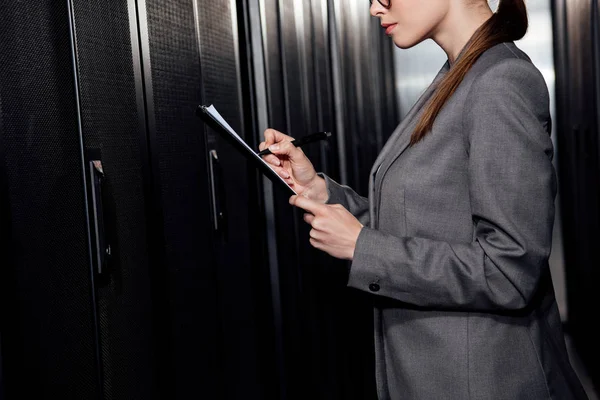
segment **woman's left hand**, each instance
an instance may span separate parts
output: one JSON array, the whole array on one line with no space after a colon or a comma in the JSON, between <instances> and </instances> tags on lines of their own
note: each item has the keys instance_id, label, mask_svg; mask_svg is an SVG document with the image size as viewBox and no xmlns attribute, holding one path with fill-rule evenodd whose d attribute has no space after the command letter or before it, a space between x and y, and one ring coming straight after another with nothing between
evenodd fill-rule
<instances>
[{"instance_id":1,"label":"woman's left hand","mask_svg":"<svg viewBox=\"0 0 600 400\"><path fill-rule=\"evenodd\" d=\"M334 257L352 261L357 240L363 225L345 208L339 204L335 204L331 205L319 203L302 196L293 195L289 200L290 204L308 211L309 213L304 214L304 220L312 226L310 233L310 242L312 246L329 254Z\"/></svg>"}]
</instances>

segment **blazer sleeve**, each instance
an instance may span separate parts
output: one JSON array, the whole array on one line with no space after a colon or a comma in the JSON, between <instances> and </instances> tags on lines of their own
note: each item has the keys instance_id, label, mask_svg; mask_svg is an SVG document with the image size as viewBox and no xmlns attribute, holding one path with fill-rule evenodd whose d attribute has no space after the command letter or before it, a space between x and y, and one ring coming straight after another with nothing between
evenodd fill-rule
<instances>
[{"instance_id":1,"label":"blazer sleeve","mask_svg":"<svg viewBox=\"0 0 600 400\"><path fill-rule=\"evenodd\" d=\"M548 89L539 71L526 60L510 59L496 64L474 80L465 103L463 118L464 135L469 157L468 175L474 237L471 243L458 243L415 237L397 237L364 227L358 238L350 273L349 286L419 306L452 309L493 310L519 310L529 304L545 271L551 247L556 179L552 163L553 149L549 133Z\"/></svg>"},{"instance_id":2,"label":"blazer sleeve","mask_svg":"<svg viewBox=\"0 0 600 400\"><path fill-rule=\"evenodd\" d=\"M368 198L361 196L348 186L341 185L323 173L318 173L325 181L328 195L329 197L325 204L341 204L365 226L369 225L369 202Z\"/></svg>"}]
</instances>

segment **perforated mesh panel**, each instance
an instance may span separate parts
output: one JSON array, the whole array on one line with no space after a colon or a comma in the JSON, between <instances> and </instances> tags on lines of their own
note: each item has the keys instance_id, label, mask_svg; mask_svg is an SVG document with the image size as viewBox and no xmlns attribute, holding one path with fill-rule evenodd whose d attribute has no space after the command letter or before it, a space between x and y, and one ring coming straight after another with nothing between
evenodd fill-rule
<instances>
[{"instance_id":1,"label":"perforated mesh panel","mask_svg":"<svg viewBox=\"0 0 600 400\"><path fill-rule=\"evenodd\" d=\"M74 7L83 132L85 149L101 149L104 174L103 200L106 237L111 247L112 256L105 275L97 283L105 399L152 399L156 392L153 376L152 316L144 199L140 145L145 139L146 132L140 125L137 105L127 0L115 0L108 2L75 1Z\"/></svg>"},{"instance_id":2,"label":"perforated mesh panel","mask_svg":"<svg viewBox=\"0 0 600 400\"><path fill-rule=\"evenodd\" d=\"M1 264L2 278L10 294L11 303L2 317L6 323L3 327L3 352L8 398L25 398L94 399L97 392L91 302L90 272L79 139L76 120L73 75L69 34L67 2L43 1L1 2L0 48L0 96L2 100L2 139L5 155L1 167L6 176L9 194L12 238L11 253L13 264Z\"/></svg>"},{"instance_id":3,"label":"perforated mesh panel","mask_svg":"<svg viewBox=\"0 0 600 400\"><path fill-rule=\"evenodd\" d=\"M201 76L192 0L169 1L153 0L146 3L147 9L151 67L151 76L153 103L148 108L155 123L155 132L150 132L157 147L152 149L159 172L160 188L164 222L164 234L166 245L166 285L169 292L173 339L172 348L173 398L184 399L195 393L201 393L203 398L220 398L218 387L219 360L217 354L219 344L215 277L210 214L206 159L207 152L202 123L194 113L201 100Z\"/></svg>"},{"instance_id":4,"label":"perforated mesh panel","mask_svg":"<svg viewBox=\"0 0 600 400\"><path fill-rule=\"evenodd\" d=\"M263 398L259 372L260 352L257 348L253 286L254 277L249 248L260 236L249 228L248 217L257 210L249 210L248 191L248 169L245 158L213 132L205 130L205 126L195 114L196 107L202 103L213 104L234 129L243 135L235 36L229 0L198 1L196 22L193 1L184 0L165 2L156 0L147 2L152 80L153 112L163 206L174 326L173 361L178 368L176 379L177 398L185 398L200 388L204 397L229 399L246 398ZM208 186L207 153L213 149L217 150L225 188L219 194L224 200L227 219L227 235L215 235L212 230Z\"/></svg>"},{"instance_id":5,"label":"perforated mesh panel","mask_svg":"<svg viewBox=\"0 0 600 400\"><path fill-rule=\"evenodd\" d=\"M217 276L219 287L220 322L223 344L220 349L220 357L223 361L222 372L225 381L234 380L236 385L226 385L222 396L229 399L248 398L265 398L265 383L271 380L272 376L261 376L263 369L262 363L268 363L268 350L261 346L258 339L269 333L271 326L257 324L257 314L271 307L269 301L262 302L269 294L258 290L262 266L252 265L251 246L259 247L263 238L263 232L258 228L257 217L261 211L251 207L249 177L256 176L256 169L236 150L219 136L215 136L216 140L212 144L218 151L224 184L221 194L225 196L227 219L227 236L217 249ZM204 103L212 103L236 131L252 146L252 140L246 136L242 119L241 83L239 73L237 21L234 21L235 3L230 0L204 0L199 2L197 22L199 33L203 96ZM208 129L209 137L217 134Z\"/></svg>"},{"instance_id":6,"label":"perforated mesh panel","mask_svg":"<svg viewBox=\"0 0 600 400\"><path fill-rule=\"evenodd\" d=\"M233 27L231 16L230 1L226 0L218 1L201 1L198 10L201 55L201 65L204 99L208 102L214 104L223 116L237 132L243 135L241 119L241 107L239 95L240 87L238 76L238 63L236 58L235 39L232 31Z\"/></svg>"}]
</instances>

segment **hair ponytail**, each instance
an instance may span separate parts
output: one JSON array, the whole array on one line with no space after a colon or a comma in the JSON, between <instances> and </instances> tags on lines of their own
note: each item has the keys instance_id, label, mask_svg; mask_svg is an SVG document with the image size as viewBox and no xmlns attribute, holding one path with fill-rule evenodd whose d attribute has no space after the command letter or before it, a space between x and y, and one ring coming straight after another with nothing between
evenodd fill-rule
<instances>
[{"instance_id":1,"label":"hair ponytail","mask_svg":"<svg viewBox=\"0 0 600 400\"><path fill-rule=\"evenodd\" d=\"M427 106L411 137L410 145L416 144L431 130L435 119L446 102L455 91L467 73L483 52L499 43L519 40L525 35L528 25L527 11L524 0L500 0L497 11L476 31L468 47L446 75L440 82L436 91Z\"/></svg>"}]
</instances>

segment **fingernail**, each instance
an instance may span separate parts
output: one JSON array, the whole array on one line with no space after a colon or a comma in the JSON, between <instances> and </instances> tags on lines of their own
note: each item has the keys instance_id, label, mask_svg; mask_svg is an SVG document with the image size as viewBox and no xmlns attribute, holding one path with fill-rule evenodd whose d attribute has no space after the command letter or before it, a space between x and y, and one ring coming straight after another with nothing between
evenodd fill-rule
<instances>
[{"instance_id":1,"label":"fingernail","mask_svg":"<svg viewBox=\"0 0 600 400\"><path fill-rule=\"evenodd\" d=\"M281 166L281 161L278 159L274 160L276 161L276 165L279 166Z\"/></svg>"},{"instance_id":2,"label":"fingernail","mask_svg":"<svg viewBox=\"0 0 600 400\"><path fill-rule=\"evenodd\" d=\"M273 145L269 147L269 150L274 151L275 151L279 150L279 145Z\"/></svg>"},{"instance_id":3,"label":"fingernail","mask_svg":"<svg viewBox=\"0 0 600 400\"><path fill-rule=\"evenodd\" d=\"M283 171L283 174L284 178L289 178L290 176L287 172Z\"/></svg>"}]
</instances>

